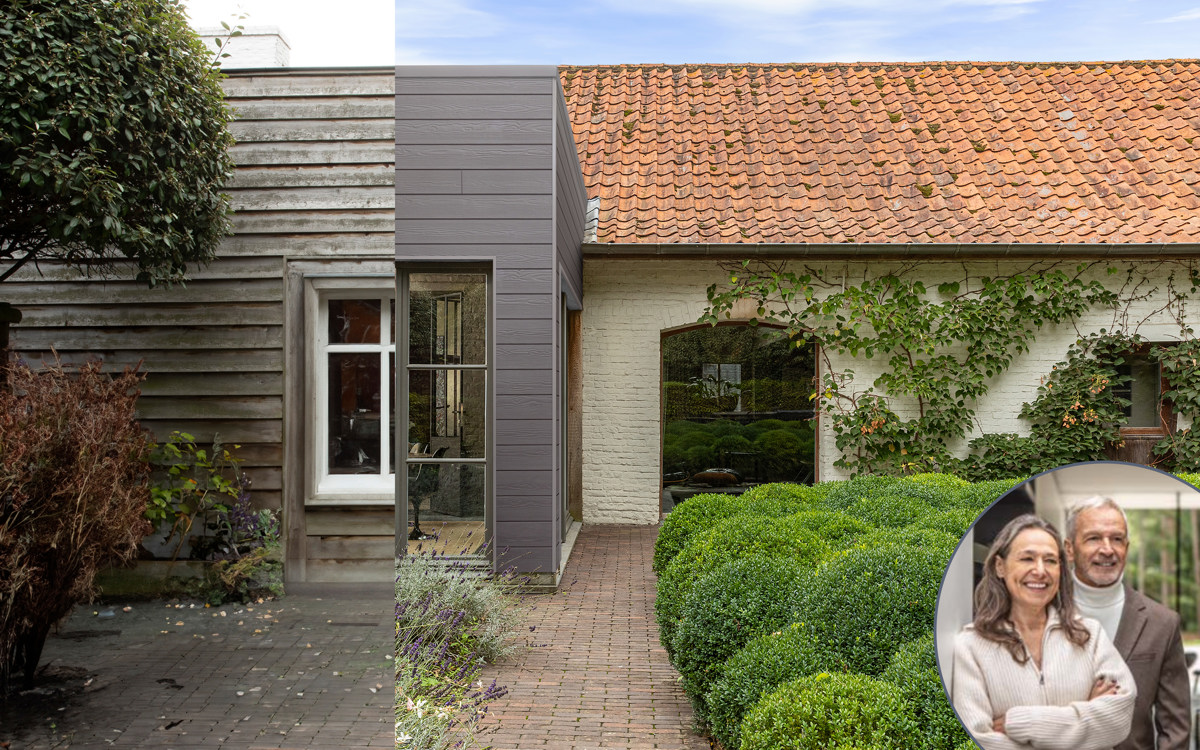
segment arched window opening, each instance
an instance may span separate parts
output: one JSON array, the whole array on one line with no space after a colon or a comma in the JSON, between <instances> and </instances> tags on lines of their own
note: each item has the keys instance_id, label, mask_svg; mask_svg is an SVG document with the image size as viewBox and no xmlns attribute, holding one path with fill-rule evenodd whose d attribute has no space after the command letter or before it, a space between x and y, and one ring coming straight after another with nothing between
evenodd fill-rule
<instances>
[{"instance_id":1,"label":"arched window opening","mask_svg":"<svg viewBox=\"0 0 1200 750\"><path fill-rule=\"evenodd\" d=\"M758 484L770 482L812 483L815 475L815 423L812 399L815 358L812 346L794 347L782 329L740 324L709 326L665 333L662 340L663 494L664 511L698 492L742 492Z\"/></svg>"}]
</instances>

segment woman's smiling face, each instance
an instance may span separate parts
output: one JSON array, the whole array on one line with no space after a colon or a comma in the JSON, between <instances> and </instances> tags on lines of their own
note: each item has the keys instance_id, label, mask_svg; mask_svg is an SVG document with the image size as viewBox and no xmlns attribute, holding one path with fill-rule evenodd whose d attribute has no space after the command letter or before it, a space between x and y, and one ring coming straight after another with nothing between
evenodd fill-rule
<instances>
[{"instance_id":1,"label":"woman's smiling face","mask_svg":"<svg viewBox=\"0 0 1200 750\"><path fill-rule=\"evenodd\" d=\"M1015 609L1045 609L1055 598L1058 591L1063 561L1060 556L1057 543L1052 535L1039 528L1027 528L1016 536L1010 546L1006 557L995 559L996 573L1004 582Z\"/></svg>"}]
</instances>

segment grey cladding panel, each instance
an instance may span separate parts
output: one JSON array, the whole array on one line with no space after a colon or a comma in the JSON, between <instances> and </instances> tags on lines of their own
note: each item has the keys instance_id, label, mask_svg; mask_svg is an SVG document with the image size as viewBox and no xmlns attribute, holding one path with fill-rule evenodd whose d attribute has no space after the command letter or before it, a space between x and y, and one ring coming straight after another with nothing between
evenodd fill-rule
<instances>
[{"instance_id":1,"label":"grey cladding panel","mask_svg":"<svg viewBox=\"0 0 1200 750\"><path fill-rule=\"evenodd\" d=\"M497 367L507 366L519 369L549 369L553 367L554 359L551 344L537 345L501 345L497 344L496 351Z\"/></svg>"},{"instance_id":2,"label":"grey cladding panel","mask_svg":"<svg viewBox=\"0 0 1200 750\"><path fill-rule=\"evenodd\" d=\"M495 461L498 469L510 470L549 471L553 470L555 459L555 451L553 446L547 445L496 445L495 450Z\"/></svg>"},{"instance_id":3,"label":"grey cladding panel","mask_svg":"<svg viewBox=\"0 0 1200 750\"><path fill-rule=\"evenodd\" d=\"M544 145L412 145L399 144L396 148L396 165L399 170L410 169L553 169L550 149Z\"/></svg>"},{"instance_id":4,"label":"grey cladding panel","mask_svg":"<svg viewBox=\"0 0 1200 750\"><path fill-rule=\"evenodd\" d=\"M545 522L530 521L514 522L496 521L496 533L498 542L501 546L516 547L530 547L542 544L548 544L553 537L553 530L551 526L551 522L548 518Z\"/></svg>"},{"instance_id":5,"label":"grey cladding panel","mask_svg":"<svg viewBox=\"0 0 1200 750\"><path fill-rule=\"evenodd\" d=\"M548 575L556 572L554 556L554 551L550 546L540 547L522 547L506 545L501 536L497 536L497 566L502 569L512 567L523 573L543 573ZM548 536L545 541L548 546L551 542L552 537ZM548 530L553 533L553 527Z\"/></svg>"},{"instance_id":6,"label":"grey cladding panel","mask_svg":"<svg viewBox=\"0 0 1200 750\"><path fill-rule=\"evenodd\" d=\"M555 381L554 372L549 369L498 369L495 374L495 393L497 398L510 395L523 396L549 396L553 394Z\"/></svg>"},{"instance_id":7,"label":"grey cladding panel","mask_svg":"<svg viewBox=\"0 0 1200 750\"><path fill-rule=\"evenodd\" d=\"M497 523L506 522L546 522L550 517L550 509L553 499L546 495L531 496L515 494L507 497L497 498L495 516Z\"/></svg>"},{"instance_id":8,"label":"grey cladding panel","mask_svg":"<svg viewBox=\"0 0 1200 750\"><path fill-rule=\"evenodd\" d=\"M552 320L554 312L553 299L552 294L526 295L511 295L497 294L495 300L495 312L498 320L507 319L529 319Z\"/></svg>"},{"instance_id":9,"label":"grey cladding panel","mask_svg":"<svg viewBox=\"0 0 1200 750\"><path fill-rule=\"evenodd\" d=\"M521 244L545 241L549 247L551 227L551 220L473 220L404 219L395 221L396 244L438 245L443 244L479 244L482 250L492 249L490 254L495 253L495 245L508 243ZM430 252L426 247L426 255Z\"/></svg>"},{"instance_id":10,"label":"grey cladding panel","mask_svg":"<svg viewBox=\"0 0 1200 750\"><path fill-rule=\"evenodd\" d=\"M451 196L446 195L426 196L411 195L400 198L396 203L396 219L549 219L552 214L548 196L524 195Z\"/></svg>"},{"instance_id":11,"label":"grey cladding panel","mask_svg":"<svg viewBox=\"0 0 1200 750\"><path fill-rule=\"evenodd\" d=\"M396 118L400 120L550 120L553 100L549 95L417 95L396 95Z\"/></svg>"},{"instance_id":12,"label":"grey cladding panel","mask_svg":"<svg viewBox=\"0 0 1200 750\"><path fill-rule=\"evenodd\" d=\"M535 78L505 77L460 77L456 78L401 78L396 82L396 95L448 94L469 95L526 94L549 95L553 90L554 80L541 77Z\"/></svg>"},{"instance_id":13,"label":"grey cladding panel","mask_svg":"<svg viewBox=\"0 0 1200 750\"><path fill-rule=\"evenodd\" d=\"M396 123L396 143L401 144L545 144L551 141L551 122L547 120L401 120Z\"/></svg>"},{"instance_id":14,"label":"grey cladding panel","mask_svg":"<svg viewBox=\"0 0 1200 750\"><path fill-rule=\"evenodd\" d=\"M505 319L496 321L495 330L497 343L508 344L523 344L540 343L551 339L553 334L553 321L542 319Z\"/></svg>"},{"instance_id":15,"label":"grey cladding panel","mask_svg":"<svg viewBox=\"0 0 1200 750\"><path fill-rule=\"evenodd\" d=\"M544 445L552 436L551 428L553 424L547 419L508 419L497 421L495 431L496 444L523 445Z\"/></svg>"},{"instance_id":16,"label":"grey cladding panel","mask_svg":"<svg viewBox=\"0 0 1200 750\"><path fill-rule=\"evenodd\" d=\"M519 268L498 268L495 274L496 287L497 293L510 294L518 293L527 294L543 293L553 288L554 275L552 270L548 268L541 269Z\"/></svg>"},{"instance_id":17,"label":"grey cladding panel","mask_svg":"<svg viewBox=\"0 0 1200 750\"><path fill-rule=\"evenodd\" d=\"M509 395L497 394L495 398L495 414L498 419L520 419L539 418L552 419L554 414L552 395Z\"/></svg>"},{"instance_id":18,"label":"grey cladding panel","mask_svg":"<svg viewBox=\"0 0 1200 750\"><path fill-rule=\"evenodd\" d=\"M539 170L517 169L508 170L497 169L493 170L462 170L462 178L463 192L470 194L519 194L526 193L550 195L552 191L553 173L550 169Z\"/></svg>"},{"instance_id":19,"label":"grey cladding panel","mask_svg":"<svg viewBox=\"0 0 1200 750\"><path fill-rule=\"evenodd\" d=\"M400 170L396 172L395 185L395 192L399 195L432 195L461 194L463 190L462 172L454 170Z\"/></svg>"}]
</instances>

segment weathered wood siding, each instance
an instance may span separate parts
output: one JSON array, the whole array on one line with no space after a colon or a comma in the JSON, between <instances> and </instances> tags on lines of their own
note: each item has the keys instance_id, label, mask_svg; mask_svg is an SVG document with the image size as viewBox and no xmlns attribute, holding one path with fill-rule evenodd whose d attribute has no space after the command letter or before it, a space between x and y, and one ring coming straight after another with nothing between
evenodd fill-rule
<instances>
[{"instance_id":1,"label":"weathered wood siding","mask_svg":"<svg viewBox=\"0 0 1200 750\"><path fill-rule=\"evenodd\" d=\"M65 362L100 357L112 368L141 361L147 376L138 408L144 425L162 439L174 428L190 432L200 440L240 444L258 505L284 509L288 551L287 578L294 580L390 578L392 523L372 508L305 509L304 446L311 417L303 410L303 368L312 366L301 320L295 319L304 285L287 283L289 267L301 260L330 274L390 271L392 267L394 80L390 69L232 71L224 86L239 119L232 124L237 172L230 186L236 235L223 242L218 261L194 272L185 288L148 289L124 277L83 279L68 269L50 266L23 271L0 288L0 297L20 307L26 317L12 332L13 349L31 361L48 358L52 347ZM307 515L320 512L320 525L310 530Z\"/></svg>"},{"instance_id":2,"label":"weathered wood siding","mask_svg":"<svg viewBox=\"0 0 1200 750\"><path fill-rule=\"evenodd\" d=\"M572 168L574 176L560 181L556 169L576 158L555 68L546 66L398 67L396 87L396 261L462 260L489 262L494 270L492 474L495 546L509 551L498 563L544 574L558 574L561 537L559 431L559 278L566 278L579 302L579 246L566 224L577 220L582 233L583 198L577 160ZM562 254L575 259L564 263L559 245L573 244Z\"/></svg>"}]
</instances>

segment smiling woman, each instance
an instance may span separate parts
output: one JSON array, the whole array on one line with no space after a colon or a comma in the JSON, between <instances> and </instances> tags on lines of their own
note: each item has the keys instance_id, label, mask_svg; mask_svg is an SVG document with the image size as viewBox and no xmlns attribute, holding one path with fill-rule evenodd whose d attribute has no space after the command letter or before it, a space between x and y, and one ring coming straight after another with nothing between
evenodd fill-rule
<instances>
[{"instance_id":1,"label":"smiling woman","mask_svg":"<svg viewBox=\"0 0 1200 750\"><path fill-rule=\"evenodd\" d=\"M975 591L975 620L960 633L955 644L952 702L965 726L984 750L1006 750L1025 747L1092 749L1112 748L1129 734L1136 693L1132 674L1097 621L1081 618L1077 612L1064 543L1053 525L1028 513L1012 520L1000 531L985 560L982 579Z\"/></svg>"}]
</instances>

